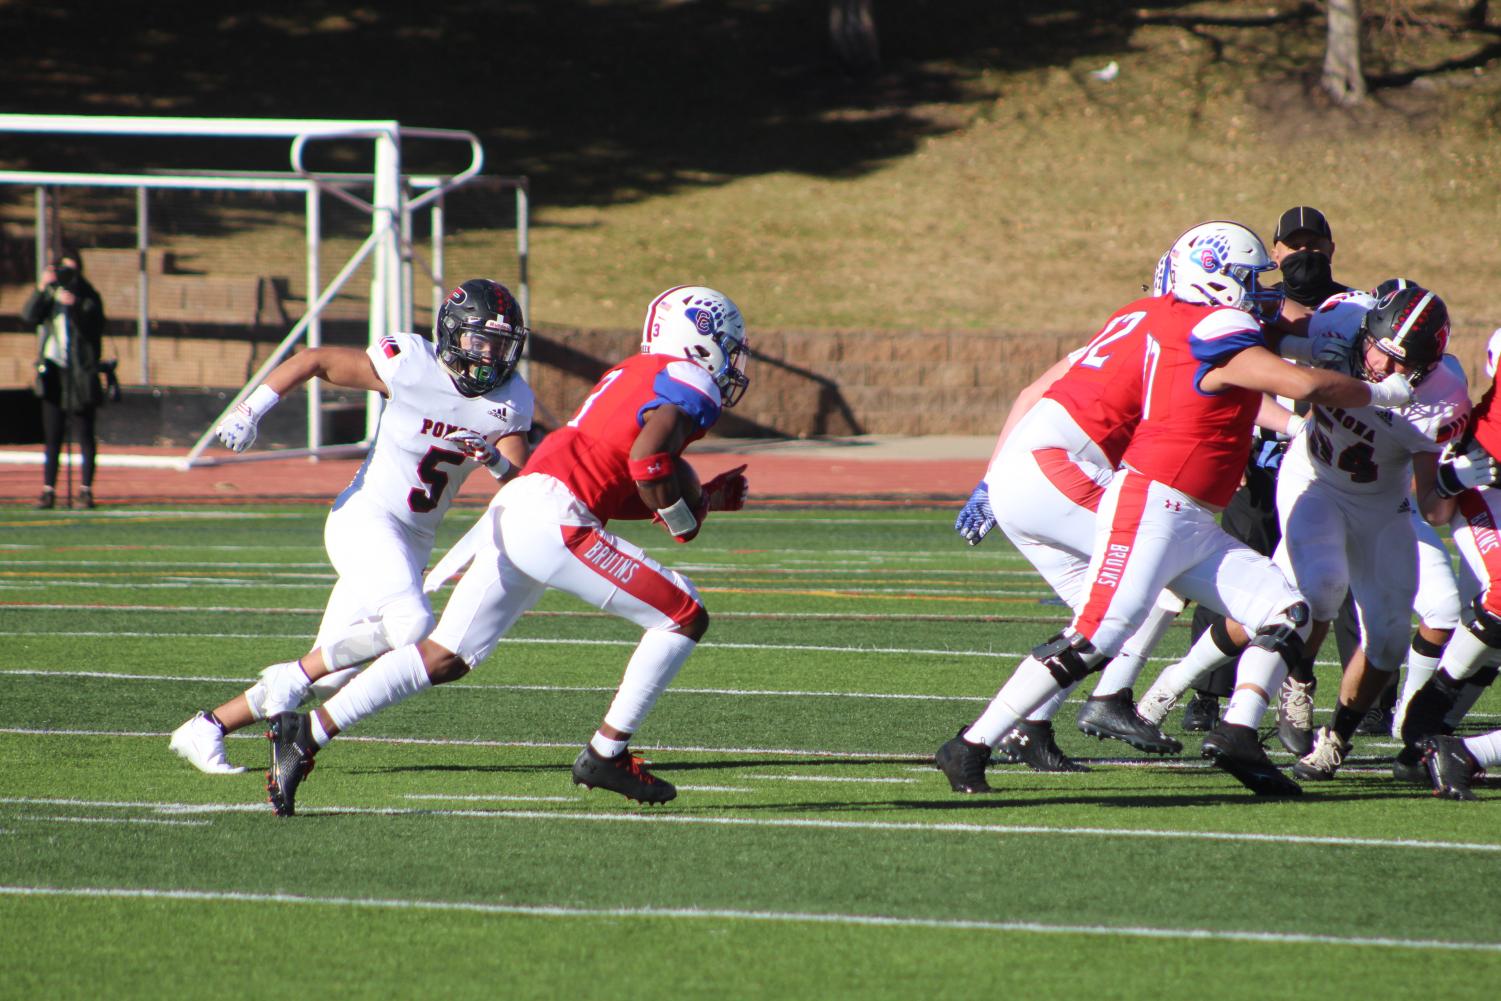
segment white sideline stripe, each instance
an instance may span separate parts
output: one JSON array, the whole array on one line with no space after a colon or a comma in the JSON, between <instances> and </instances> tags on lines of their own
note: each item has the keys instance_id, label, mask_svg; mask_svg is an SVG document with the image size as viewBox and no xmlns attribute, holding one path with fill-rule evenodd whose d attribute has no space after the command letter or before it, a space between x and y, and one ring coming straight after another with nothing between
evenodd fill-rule
<instances>
[{"instance_id":1,"label":"white sideline stripe","mask_svg":"<svg viewBox=\"0 0 1501 1001\"><path fill-rule=\"evenodd\" d=\"M737 793L747 794L754 792L751 788L743 787L705 785L684 785L680 784L675 787L681 791L708 792Z\"/></svg>"},{"instance_id":2,"label":"white sideline stripe","mask_svg":"<svg viewBox=\"0 0 1501 1001\"><path fill-rule=\"evenodd\" d=\"M596 919L643 918L704 921L752 921L774 923L837 925L1087 936L1395 948L1429 951L1468 952L1501 952L1501 943L1322 935L1296 932L1170 927L1049 924L1031 922L943 919L882 915L727 909L646 907L599 908L391 898L355 898L151 888L96 887L0 886L0 894L17 897L61 897L165 900L196 902L300 904L312 906L469 913L539 917Z\"/></svg>"},{"instance_id":3,"label":"white sideline stripe","mask_svg":"<svg viewBox=\"0 0 1501 1001\"><path fill-rule=\"evenodd\" d=\"M210 821L188 820L177 820L157 818L113 818L62 816L21 815L14 819L30 821L109 824L134 824L180 826L210 826Z\"/></svg>"},{"instance_id":4,"label":"white sideline stripe","mask_svg":"<svg viewBox=\"0 0 1501 1001\"><path fill-rule=\"evenodd\" d=\"M1501 853L1501 843L1436 841L1280 834L1015 825L832 820L816 818L712 817L677 814L660 811L649 813L581 813L523 810L444 810L392 807L333 806L299 807L299 815L326 814L384 816L440 816L471 819L562 821L593 823L631 823L726 827L965 834L1067 836L1296 845L1320 847L1404 848L1486 853ZM145 809L168 814L235 812L267 812L266 804L200 804L142 801L111 801L2 797L0 804L88 807L112 809Z\"/></svg>"},{"instance_id":5,"label":"white sideline stripe","mask_svg":"<svg viewBox=\"0 0 1501 1001\"><path fill-rule=\"evenodd\" d=\"M774 781L827 783L861 783L884 784L906 784L915 783L917 779L893 777L847 777L825 776L788 775L782 776L761 774L744 775L746 779Z\"/></svg>"},{"instance_id":6,"label":"white sideline stripe","mask_svg":"<svg viewBox=\"0 0 1501 1001\"><path fill-rule=\"evenodd\" d=\"M582 800L582 796L533 796L511 795L445 794L404 794L404 799L418 801L506 802L555 802L579 804Z\"/></svg>"}]
</instances>

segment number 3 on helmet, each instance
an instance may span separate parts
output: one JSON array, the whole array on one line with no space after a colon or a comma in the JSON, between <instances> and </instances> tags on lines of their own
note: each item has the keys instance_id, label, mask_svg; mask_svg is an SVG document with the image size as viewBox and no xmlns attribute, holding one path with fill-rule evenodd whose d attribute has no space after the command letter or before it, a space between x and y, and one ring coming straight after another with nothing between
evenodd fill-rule
<instances>
[{"instance_id":1,"label":"number 3 on helmet","mask_svg":"<svg viewBox=\"0 0 1501 1001\"><path fill-rule=\"evenodd\" d=\"M740 309L726 295L714 289L698 286L677 286L661 293L650 303L643 326L642 352L685 359L707 370L720 388L723 407L733 407L750 383L745 373L749 355Z\"/></svg>"},{"instance_id":2,"label":"number 3 on helmet","mask_svg":"<svg viewBox=\"0 0 1501 1001\"><path fill-rule=\"evenodd\" d=\"M494 389L510 376L519 361L528 333L519 303L505 286L488 279L470 279L452 290L439 311L433 327L439 359L466 396L480 396Z\"/></svg>"}]
</instances>

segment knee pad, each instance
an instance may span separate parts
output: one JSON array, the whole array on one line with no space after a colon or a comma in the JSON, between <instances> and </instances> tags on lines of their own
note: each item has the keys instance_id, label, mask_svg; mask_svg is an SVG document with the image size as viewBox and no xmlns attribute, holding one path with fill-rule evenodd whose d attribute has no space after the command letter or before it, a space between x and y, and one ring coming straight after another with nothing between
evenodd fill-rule
<instances>
[{"instance_id":1,"label":"knee pad","mask_svg":"<svg viewBox=\"0 0 1501 1001\"><path fill-rule=\"evenodd\" d=\"M1070 635L1059 633L1046 642L1033 649L1030 654L1045 666L1061 688L1066 688L1080 681L1092 673L1103 669L1110 659L1094 647L1092 643L1079 634Z\"/></svg>"},{"instance_id":2,"label":"knee pad","mask_svg":"<svg viewBox=\"0 0 1501 1001\"><path fill-rule=\"evenodd\" d=\"M390 650L417 643L426 637L436 625L436 620L431 610L425 602L414 599L403 599L381 609L379 615L381 631Z\"/></svg>"},{"instance_id":3,"label":"knee pad","mask_svg":"<svg viewBox=\"0 0 1501 1001\"><path fill-rule=\"evenodd\" d=\"M1473 635L1488 647L1501 648L1501 618L1487 608L1482 595L1474 600L1473 607L1475 618L1467 627Z\"/></svg>"},{"instance_id":4,"label":"knee pad","mask_svg":"<svg viewBox=\"0 0 1501 1001\"><path fill-rule=\"evenodd\" d=\"M1298 601L1260 628L1250 640L1250 645L1279 654L1289 665L1298 663L1306 658L1305 640L1311 628L1311 612L1307 602Z\"/></svg>"}]
</instances>

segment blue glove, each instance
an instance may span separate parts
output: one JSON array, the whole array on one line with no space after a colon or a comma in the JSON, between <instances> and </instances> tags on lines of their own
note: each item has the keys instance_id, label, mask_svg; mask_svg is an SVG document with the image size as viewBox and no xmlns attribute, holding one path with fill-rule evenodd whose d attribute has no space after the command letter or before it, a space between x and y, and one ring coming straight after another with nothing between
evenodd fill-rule
<instances>
[{"instance_id":1,"label":"blue glove","mask_svg":"<svg viewBox=\"0 0 1501 1001\"><path fill-rule=\"evenodd\" d=\"M956 518L954 529L960 535L972 546L978 545L989 531L995 527L997 523L990 504L987 485L982 480L973 490L968 500Z\"/></svg>"}]
</instances>

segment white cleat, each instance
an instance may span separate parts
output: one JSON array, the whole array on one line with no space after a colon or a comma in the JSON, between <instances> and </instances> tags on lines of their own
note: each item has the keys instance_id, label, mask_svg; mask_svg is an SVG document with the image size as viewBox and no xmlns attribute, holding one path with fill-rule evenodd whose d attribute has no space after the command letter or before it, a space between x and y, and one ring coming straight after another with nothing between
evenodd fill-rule
<instances>
[{"instance_id":1,"label":"white cleat","mask_svg":"<svg viewBox=\"0 0 1501 1001\"><path fill-rule=\"evenodd\" d=\"M1177 704L1180 695L1165 689L1158 689L1155 684L1143 696L1136 706L1137 714L1152 724L1159 726L1166 717Z\"/></svg>"},{"instance_id":2,"label":"white cleat","mask_svg":"<svg viewBox=\"0 0 1501 1001\"><path fill-rule=\"evenodd\" d=\"M224 734L205 712L201 712L180 726L173 732L170 742L171 749L205 774L237 774L245 772L246 768L231 764L227 759L224 748Z\"/></svg>"}]
</instances>

